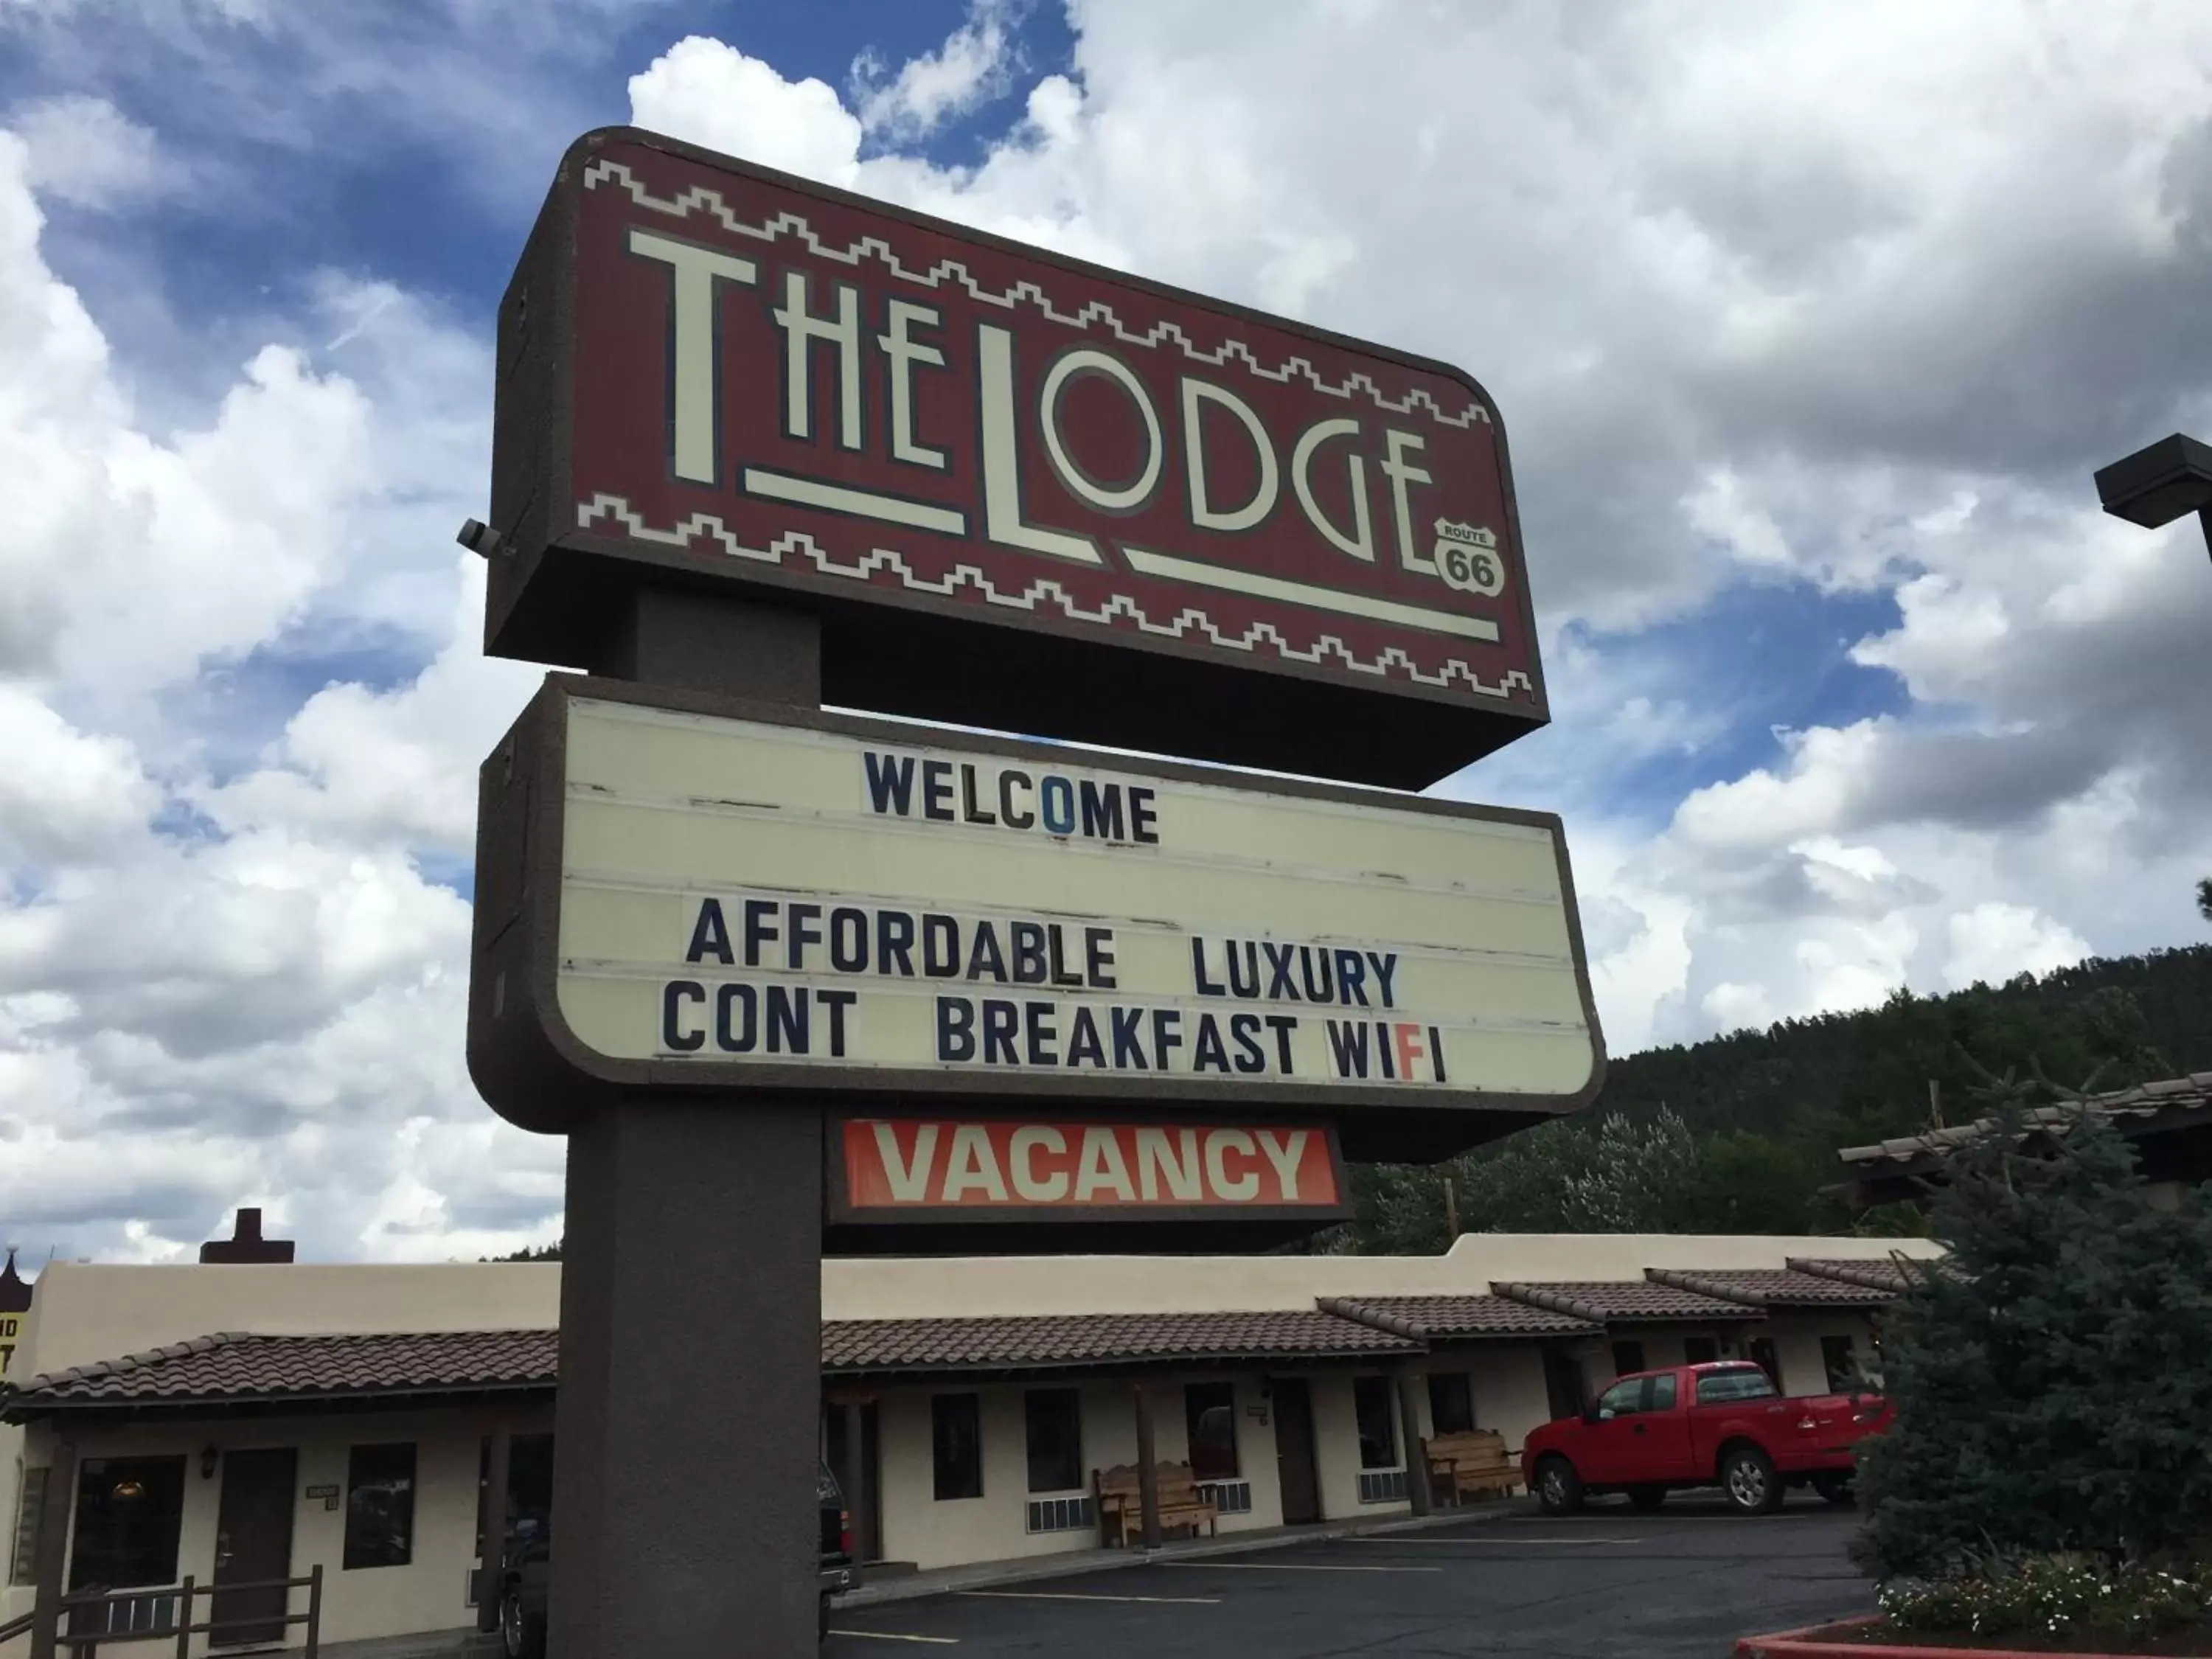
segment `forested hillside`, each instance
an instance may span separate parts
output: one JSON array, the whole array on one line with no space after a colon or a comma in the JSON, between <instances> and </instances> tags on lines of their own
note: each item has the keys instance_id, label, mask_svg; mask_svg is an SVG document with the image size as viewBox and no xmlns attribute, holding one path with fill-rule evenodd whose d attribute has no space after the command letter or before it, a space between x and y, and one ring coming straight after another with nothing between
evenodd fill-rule
<instances>
[{"instance_id":1,"label":"forested hillside","mask_svg":"<svg viewBox=\"0 0 2212 1659\"><path fill-rule=\"evenodd\" d=\"M1954 1124L1977 1115L1978 1062L1992 1072L2041 1070L2058 1085L2114 1088L2182 1071L2212 1070L2212 947L2199 946L2082 964L1933 998L1899 993L1877 1009L1800 1020L1614 1059L1600 1104L1580 1121L1549 1125L1431 1169L1376 1166L1355 1171L1361 1218L1311 1247L1335 1250L1437 1250L1448 1242L1447 1182L1460 1230L1830 1232L1911 1228L1915 1218L1893 1210L1854 1218L1827 1189L1841 1178L1838 1149L1925 1129L1934 1111Z\"/></svg>"}]
</instances>

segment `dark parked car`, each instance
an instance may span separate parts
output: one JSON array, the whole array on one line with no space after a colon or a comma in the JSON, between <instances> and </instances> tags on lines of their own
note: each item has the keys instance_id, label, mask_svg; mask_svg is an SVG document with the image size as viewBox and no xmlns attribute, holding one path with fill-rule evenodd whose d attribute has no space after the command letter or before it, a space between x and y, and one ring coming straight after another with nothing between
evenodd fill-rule
<instances>
[{"instance_id":1,"label":"dark parked car","mask_svg":"<svg viewBox=\"0 0 2212 1659\"><path fill-rule=\"evenodd\" d=\"M526 1517L514 1524L501 1572L500 1624L507 1659L541 1659L545 1649L546 1616L550 1583L550 1523L545 1517ZM826 1637L831 1595L854 1587L857 1575L849 1520L837 1482L825 1463L819 1468L817 1487L819 1524L818 1635Z\"/></svg>"}]
</instances>

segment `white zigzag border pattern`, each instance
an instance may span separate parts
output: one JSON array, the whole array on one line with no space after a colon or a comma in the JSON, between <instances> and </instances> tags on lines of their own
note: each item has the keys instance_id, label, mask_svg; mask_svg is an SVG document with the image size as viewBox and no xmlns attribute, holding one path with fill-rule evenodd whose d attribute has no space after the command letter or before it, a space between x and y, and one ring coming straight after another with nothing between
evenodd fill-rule
<instances>
[{"instance_id":1,"label":"white zigzag border pattern","mask_svg":"<svg viewBox=\"0 0 2212 1659\"><path fill-rule=\"evenodd\" d=\"M822 240L802 216L781 211L757 226L746 222L726 204L720 193L703 186L691 186L672 198L657 198L623 163L601 159L588 164L582 179L585 189L617 181L639 206L681 220L698 208L714 216L730 233L770 244L787 233L804 240L816 256L855 267L872 255L901 280L933 290L948 277L956 279L976 301L1010 310L1027 301L1051 320L1087 333L1094 321L1103 321L1121 343L1154 349L1171 338L1188 359L1218 368L1237 358L1257 378L1283 383L1298 376L1328 396L1348 399L1355 389L1364 391L1379 410L1404 414L1423 407L1441 425L1463 428L1491 422L1488 410L1473 401L1457 413L1445 411L1425 390L1414 389L1403 399L1391 400L1364 374L1352 373L1342 384L1330 384L1303 357L1291 357L1279 368L1268 368L1243 342L1230 338L1211 353L1197 347L1174 321L1164 321L1140 333L1129 331L1104 301L1093 301L1072 313L1060 311L1036 284L1023 280L1002 293L979 284L958 260L943 259L924 271L909 269L886 242L871 235L842 249Z\"/></svg>"},{"instance_id":2,"label":"white zigzag border pattern","mask_svg":"<svg viewBox=\"0 0 2212 1659\"><path fill-rule=\"evenodd\" d=\"M1256 623L1240 633L1223 632L1201 608L1184 606L1170 623L1155 622L1127 595L1115 594L1101 606L1088 609L1054 579L1039 576L1018 592L1004 591L978 566L958 562L940 580L923 576L895 549L874 547L852 562L841 562L805 531L787 531L762 549L747 545L715 515L697 513L670 529L652 527L620 496L600 492L577 504L578 528L587 529L601 520L618 521L631 538L681 549L703 538L718 543L732 556L781 567L787 554L803 556L822 574L870 582L875 572L890 570L909 590L946 598L972 587L990 605L1035 614L1043 604L1054 605L1070 620L1106 626L1126 616L1144 633L1182 641L1195 629L1216 647L1255 653L1266 643L1285 659L1320 665L1331 658L1354 672L1387 678L1395 667L1417 683L1448 689L1456 681L1478 696L1510 700L1516 688L1534 696L1534 684L1524 670L1510 669L1495 684L1485 681L1466 661L1451 658L1437 671L1426 670L1396 646L1388 647L1372 659L1360 657L1335 635L1322 634L1310 648L1297 647L1268 623Z\"/></svg>"}]
</instances>

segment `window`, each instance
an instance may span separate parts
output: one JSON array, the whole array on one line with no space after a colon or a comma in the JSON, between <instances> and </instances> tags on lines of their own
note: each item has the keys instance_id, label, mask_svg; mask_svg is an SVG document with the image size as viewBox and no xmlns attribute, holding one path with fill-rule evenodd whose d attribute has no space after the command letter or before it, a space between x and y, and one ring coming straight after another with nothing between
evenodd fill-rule
<instances>
[{"instance_id":1,"label":"window","mask_svg":"<svg viewBox=\"0 0 2212 1659\"><path fill-rule=\"evenodd\" d=\"M1472 1431L1475 1426L1469 1374L1463 1372L1431 1372L1427 1377L1432 1433L1438 1436Z\"/></svg>"},{"instance_id":2,"label":"window","mask_svg":"<svg viewBox=\"0 0 2212 1659\"><path fill-rule=\"evenodd\" d=\"M525 1519L535 1520L542 1529L550 1517L552 1437L549 1434L513 1436L510 1444L506 1543L512 1543L516 1522ZM483 1559L485 1544L485 1522L490 1478L491 1438L486 1436L480 1440L476 1548L478 1558Z\"/></svg>"},{"instance_id":3,"label":"window","mask_svg":"<svg viewBox=\"0 0 2212 1659\"><path fill-rule=\"evenodd\" d=\"M1084 1486L1080 1437L1079 1392L1073 1389L1030 1390L1024 1395L1024 1404L1029 1491L1033 1493L1065 1492Z\"/></svg>"},{"instance_id":4,"label":"window","mask_svg":"<svg viewBox=\"0 0 2212 1659\"><path fill-rule=\"evenodd\" d=\"M355 1446L350 1449L342 1567L347 1571L408 1565L411 1559L416 1449L412 1443Z\"/></svg>"},{"instance_id":5,"label":"window","mask_svg":"<svg viewBox=\"0 0 2212 1659\"><path fill-rule=\"evenodd\" d=\"M1684 1339L1685 1364L1695 1364L1712 1363L1718 1358L1718 1344L1715 1338L1693 1336Z\"/></svg>"},{"instance_id":6,"label":"window","mask_svg":"<svg viewBox=\"0 0 2212 1659\"><path fill-rule=\"evenodd\" d=\"M983 1494L979 1418L979 1396L971 1393L933 1395L932 1401L933 1497L939 1502L980 1498Z\"/></svg>"},{"instance_id":7,"label":"window","mask_svg":"<svg viewBox=\"0 0 2212 1659\"><path fill-rule=\"evenodd\" d=\"M80 1466L68 1589L77 1589L96 1584L116 1589L176 1583L185 1478L184 1455L87 1459Z\"/></svg>"},{"instance_id":8,"label":"window","mask_svg":"<svg viewBox=\"0 0 2212 1659\"><path fill-rule=\"evenodd\" d=\"M1644 1383L1642 1378L1615 1382L1598 1397L1596 1407L1601 1419L1634 1414L1641 1409Z\"/></svg>"},{"instance_id":9,"label":"window","mask_svg":"<svg viewBox=\"0 0 2212 1659\"><path fill-rule=\"evenodd\" d=\"M1649 1412L1662 1412L1672 1410L1675 1406L1677 1396L1677 1379L1672 1371L1646 1377L1643 1409Z\"/></svg>"},{"instance_id":10,"label":"window","mask_svg":"<svg viewBox=\"0 0 2212 1659\"><path fill-rule=\"evenodd\" d=\"M1832 1392L1844 1392L1859 1381L1859 1367L1855 1353L1852 1338L1847 1334L1825 1336L1821 1338L1821 1349L1828 1388Z\"/></svg>"},{"instance_id":11,"label":"window","mask_svg":"<svg viewBox=\"0 0 2212 1659\"><path fill-rule=\"evenodd\" d=\"M1639 1340L1620 1340L1612 1344L1612 1356L1616 1377L1638 1372L1645 1370L1644 1347Z\"/></svg>"},{"instance_id":12,"label":"window","mask_svg":"<svg viewBox=\"0 0 2212 1659\"><path fill-rule=\"evenodd\" d=\"M1379 1376L1362 1376L1353 1379L1354 1409L1363 1469L1389 1469L1398 1466L1389 1379Z\"/></svg>"},{"instance_id":13,"label":"window","mask_svg":"<svg viewBox=\"0 0 2212 1659\"><path fill-rule=\"evenodd\" d=\"M1765 1373L1775 1391L1778 1393L1780 1386L1780 1371L1777 1350L1771 1339L1761 1337L1753 1339L1748 1346L1748 1358Z\"/></svg>"},{"instance_id":14,"label":"window","mask_svg":"<svg viewBox=\"0 0 2212 1659\"><path fill-rule=\"evenodd\" d=\"M1705 1372L1698 1377L1696 1402L1701 1405L1742 1400L1772 1397L1777 1392L1770 1377L1761 1370L1749 1365Z\"/></svg>"},{"instance_id":15,"label":"window","mask_svg":"<svg viewBox=\"0 0 2212 1659\"><path fill-rule=\"evenodd\" d=\"M1239 1474L1233 1385L1226 1382L1194 1383L1185 1388L1186 1419L1189 1459L1195 1481L1235 1480Z\"/></svg>"}]
</instances>

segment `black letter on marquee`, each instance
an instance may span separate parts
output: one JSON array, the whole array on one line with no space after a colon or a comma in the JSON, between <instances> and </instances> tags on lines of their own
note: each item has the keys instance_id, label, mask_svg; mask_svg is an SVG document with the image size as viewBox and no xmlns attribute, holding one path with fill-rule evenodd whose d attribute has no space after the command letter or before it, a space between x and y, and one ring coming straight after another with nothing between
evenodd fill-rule
<instances>
[{"instance_id":1,"label":"black letter on marquee","mask_svg":"<svg viewBox=\"0 0 2212 1659\"><path fill-rule=\"evenodd\" d=\"M718 988L716 1001L716 1040L718 1047L727 1052L750 1053L758 1042L758 1012L757 994L750 985L726 984ZM732 1015L733 1007L742 1006L743 1015L741 1025L732 1027Z\"/></svg>"},{"instance_id":2,"label":"black letter on marquee","mask_svg":"<svg viewBox=\"0 0 2212 1659\"><path fill-rule=\"evenodd\" d=\"M1048 925L1047 933L1048 946L1048 982L1056 987L1081 989L1085 983L1083 977L1067 969L1062 923L1055 922Z\"/></svg>"},{"instance_id":3,"label":"black letter on marquee","mask_svg":"<svg viewBox=\"0 0 2212 1659\"><path fill-rule=\"evenodd\" d=\"M925 975L933 977L957 977L960 970L957 922L951 916L936 913L925 913L921 918Z\"/></svg>"},{"instance_id":4,"label":"black letter on marquee","mask_svg":"<svg viewBox=\"0 0 2212 1659\"><path fill-rule=\"evenodd\" d=\"M1033 1000L1024 1003L1027 1063L1038 1066L1055 1066L1060 1062L1051 1047L1057 1040L1053 1018L1056 1005L1050 1001Z\"/></svg>"},{"instance_id":5,"label":"black letter on marquee","mask_svg":"<svg viewBox=\"0 0 2212 1659\"><path fill-rule=\"evenodd\" d=\"M830 943L832 967L840 972L856 973L865 970L867 963L868 920L866 914L857 908L842 906L833 908L830 915Z\"/></svg>"},{"instance_id":6,"label":"black letter on marquee","mask_svg":"<svg viewBox=\"0 0 2212 1659\"><path fill-rule=\"evenodd\" d=\"M721 964L729 965L734 962L722 910L718 899L708 897L702 902L686 957L687 962L696 963L711 952Z\"/></svg>"},{"instance_id":7,"label":"black letter on marquee","mask_svg":"<svg viewBox=\"0 0 2212 1659\"><path fill-rule=\"evenodd\" d=\"M1272 1000L1298 1000L1299 997L1291 976L1294 946L1262 941L1260 947L1267 958L1272 975L1267 997Z\"/></svg>"},{"instance_id":8,"label":"black letter on marquee","mask_svg":"<svg viewBox=\"0 0 2212 1659\"><path fill-rule=\"evenodd\" d=\"M1067 1066L1073 1067L1085 1061L1100 1069L1104 1069L1105 1060L1100 1036L1091 1009L1088 1006L1079 1005L1075 1010L1067 1055Z\"/></svg>"},{"instance_id":9,"label":"black letter on marquee","mask_svg":"<svg viewBox=\"0 0 2212 1659\"><path fill-rule=\"evenodd\" d=\"M766 991L769 1019L768 1051L805 1054L810 1052L809 1031L810 988L770 985Z\"/></svg>"},{"instance_id":10,"label":"black letter on marquee","mask_svg":"<svg viewBox=\"0 0 2212 1659\"><path fill-rule=\"evenodd\" d=\"M704 1030L685 1033L678 1030L679 1005L685 1002L704 1003L704 988L696 981L673 980L664 988L662 1043L665 1048L676 1052L696 1052L704 1044Z\"/></svg>"},{"instance_id":11,"label":"black letter on marquee","mask_svg":"<svg viewBox=\"0 0 2212 1659\"><path fill-rule=\"evenodd\" d=\"M951 763L927 759L922 763L925 815L933 820L951 822L956 817L951 803Z\"/></svg>"},{"instance_id":12,"label":"black letter on marquee","mask_svg":"<svg viewBox=\"0 0 2212 1659\"><path fill-rule=\"evenodd\" d=\"M1191 951L1194 985L1199 995L1211 997L1219 997L1224 994L1223 986L1207 978L1205 957L1205 943L1202 937L1194 936L1191 941Z\"/></svg>"},{"instance_id":13,"label":"black letter on marquee","mask_svg":"<svg viewBox=\"0 0 2212 1659\"><path fill-rule=\"evenodd\" d=\"M822 906L811 902L792 902L788 908L789 932L787 940L787 967L793 971L803 970L804 947L809 944L821 944L823 937L818 923L822 914Z\"/></svg>"},{"instance_id":14,"label":"black letter on marquee","mask_svg":"<svg viewBox=\"0 0 2212 1659\"><path fill-rule=\"evenodd\" d=\"M1356 1001L1360 1006L1370 1006L1364 988L1365 967L1359 951L1339 948L1334 952L1339 996L1347 1007Z\"/></svg>"},{"instance_id":15,"label":"black letter on marquee","mask_svg":"<svg viewBox=\"0 0 2212 1659\"><path fill-rule=\"evenodd\" d=\"M744 964L753 968L760 965L761 946L779 938L779 932L767 919L779 909L779 901L748 898L744 902Z\"/></svg>"},{"instance_id":16,"label":"black letter on marquee","mask_svg":"<svg viewBox=\"0 0 2212 1659\"><path fill-rule=\"evenodd\" d=\"M1370 1026L1364 1022L1338 1021L1332 1019L1326 1022L1336 1075L1340 1079L1366 1079L1369 1071Z\"/></svg>"},{"instance_id":17,"label":"black letter on marquee","mask_svg":"<svg viewBox=\"0 0 2212 1659\"><path fill-rule=\"evenodd\" d=\"M1144 1054L1139 1027L1144 1011L1141 1007L1127 1007L1117 1005L1109 1009L1110 1027L1114 1049L1113 1069L1149 1069Z\"/></svg>"},{"instance_id":18,"label":"black letter on marquee","mask_svg":"<svg viewBox=\"0 0 2212 1659\"><path fill-rule=\"evenodd\" d=\"M1183 1039L1180 1032L1181 1011L1174 1009L1156 1009L1152 1012L1152 1038L1157 1069L1164 1072L1170 1069L1167 1057L1169 1050L1183 1046Z\"/></svg>"},{"instance_id":19,"label":"black letter on marquee","mask_svg":"<svg viewBox=\"0 0 2212 1659\"><path fill-rule=\"evenodd\" d=\"M877 945L878 972L887 975L896 972L899 976L911 977L914 974L910 951L915 935L915 921L910 913L886 908L878 912L877 921L878 941Z\"/></svg>"},{"instance_id":20,"label":"black letter on marquee","mask_svg":"<svg viewBox=\"0 0 2212 1659\"><path fill-rule=\"evenodd\" d=\"M957 1062L973 1060L975 1054L974 1009L968 999L939 995L937 999L937 1057L939 1061Z\"/></svg>"},{"instance_id":21,"label":"black letter on marquee","mask_svg":"<svg viewBox=\"0 0 2212 1659\"><path fill-rule=\"evenodd\" d=\"M1000 983L1006 982L1007 974L993 923L985 920L978 921L970 953L966 976L972 981L981 981L987 968L990 976ZM985 1019L988 1036L989 1005L987 1001Z\"/></svg>"},{"instance_id":22,"label":"black letter on marquee","mask_svg":"<svg viewBox=\"0 0 2212 1659\"><path fill-rule=\"evenodd\" d=\"M831 989L820 989L814 992L815 997L829 1012L830 1039L830 1053L832 1058L844 1058L846 1051L845 1010L857 1003L857 994L851 991Z\"/></svg>"},{"instance_id":23,"label":"black letter on marquee","mask_svg":"<svg viewBox=\"0 0 2212 1659\"><path fill-rule=\"evenodd\" d=\"M1334 1000L1334 986L1330 954L1328 949L1301 945L1298 949L1301 965L1301 975L1307 1000L1316 1003L1328 1003ZM1317 959L1322 969L1318 988L1315 982L1314 964Z\"/></svg>"},{"instance_id":24,"label":"black letter on marquee","mask_svg":"<svg viewBox=\"0 0 2212 1659\"><path fill-rule=\"evenodd\" d=\"M1159 837L1157 829L1157 811L1152 804L1156 796L1155 790L1148 787L1132 786L1128 792L1131 824L1133 840L1139 843L1158 844Z\"/></svg>"},{"instance_id":25,"label":"black letter on marquee","mask_svg":"<svg viewBox=\"0 0 2212 1659\"><path fill-rule=\"evenodd\" d=\"M1012 799L1013 785L1018 781L1024 789L1033 790L1032 780L1026 772L1013 768L1001 771L999 787L1000 817L1007 828L1024 830L1035 825L1036 813L1025 808L1018 812Z\"/></svg>"},{"instance_id":26,"label":"black letter on marquee","mask_svg":"<svg viewBox=\"0 0 2212 1659\"><path fill-rule=\"evenodd\" d=\"M863 751L868 790L873 811L880 816L894 811L900 817L910 816L914 767L913 757L879 755L873 751Z\"/></svg>"},{"instance_id":27,"label":"black letter on marquee","mask_svg":"<svg viewBox=\"0 0 2212 1659\"><path fill-rule=\"evenodd\" d=\"M1116 989L1116 979L1111 971L1115 966L1111 928L1089 927L1085 929L1086 961L1085 977L1090 988L1100 989Z\"/></svg>"},{"instance_id":28,"label":"black letter on marquee","mask_svg":"<svg viewBox=\"0 0 2212 1659\"><path fill-rule=\"evenodd\" d=\"M1295 1016L1269 1014L1264 1017L1266 1023L1276 1035L1281 1075L1291 1076L1294 1071L1291 1040L1291 1034L1297 1028L1298 1021Z\"/></svg>"},{"instance_id":29,"label":"black letter on marquee","mask_svg":"<svg viewBox=\"0 0 2212 1659\"><path fill-rule=\"evenodd\" d=\"M1399 957L1397 952L1377 953L1367 952L1368 960L1373 966L1383 1007L1395 1007L1393 981Z\"/></svg>"},{"instance_id":30,"label":"black letter on marquee","mask_svg":"<svg viewBox=\"0 0 2212 1659\"><path fill-rule=\"evenodd\" d=\"M1267 1066L1266 1058L1255 1038L1261 1024L1259 1015L1247 1012L1232 1014L1230 1020L1231 1035L1239 1046L1239 1052L1236 1057L1237 1070L1249 1074L1264 1073Z\"/></svg>"},{"instance_id":31,"label":"black letter on marquee","mask_svg":"<svg viewBox=\"0 0 2212 1659\"><path fill-rule=\"evenodd\" d=\"M985 999L981 1001L984 1062L1017 1065L1020 1063L1015 1043L1019 1018L1018 1006L1011 1000Z\"/></svg>"},{"instance_id":32,"label":"black letter on marquee","mask_svg":"<svg viewBox=\"0 0 2212 1659\"><path fill-rule=\"evenodd\" d=\"M1122 805L1121 786L1114 783L1101 785L1085 779L1079 785L1084 835L1090 837L1119 841L1124 839Z\"/></svg>"},{"instance_id":33,"label":"black letter on marquee","mask_svg":"<svg viewBox=\"0 0 2212 1659\"><path fill-rule=\"evenodd\" d=\"M963 821L970 823L994 826L997 821L994 815L982 807L978 800L976 785L976 770L974 763L963 763L959 767L962 781Z\"/></svg>"},{"instance_id":34,"label":"black letter on marquee","mask_svg":"<svg viewBox=\"0 0 2212 1659\"><path fill-rule=\"evenodd\" d=\"M1045 935L1042 925L1032 921L1015 921L1009 925L1009 939L1012 957L1012 980L1018 984L1042 984L1047 982L1048 969L1045 951Z\"/></svg>"},{"instance_id":35,"label":"black letter on marquee","mask_svg":"<svg viewBox=\"0 0 2212 1659\"><path fill-rule=\"evenodd\" d=\"M1433 1068L1434 1080L1439 1084L1448 1080L1439 1029L1432 1024L1429 1027L1430 1049Z\"/></svg>"},{"instance_id":36,"label":"black letter on marquee","mask_svg":"<svg viewBox=\"0 0 2212 1659\"><path fill-rule=\"evenodd\" d=\"M1194 1048L1194 1072L1212 1069L1226 1073L1231 1070L1228 1056L1218 1026L1216 1016L1209 1012L1200 1013L1198 1032Z\"/></svg>"}]
</instances>

